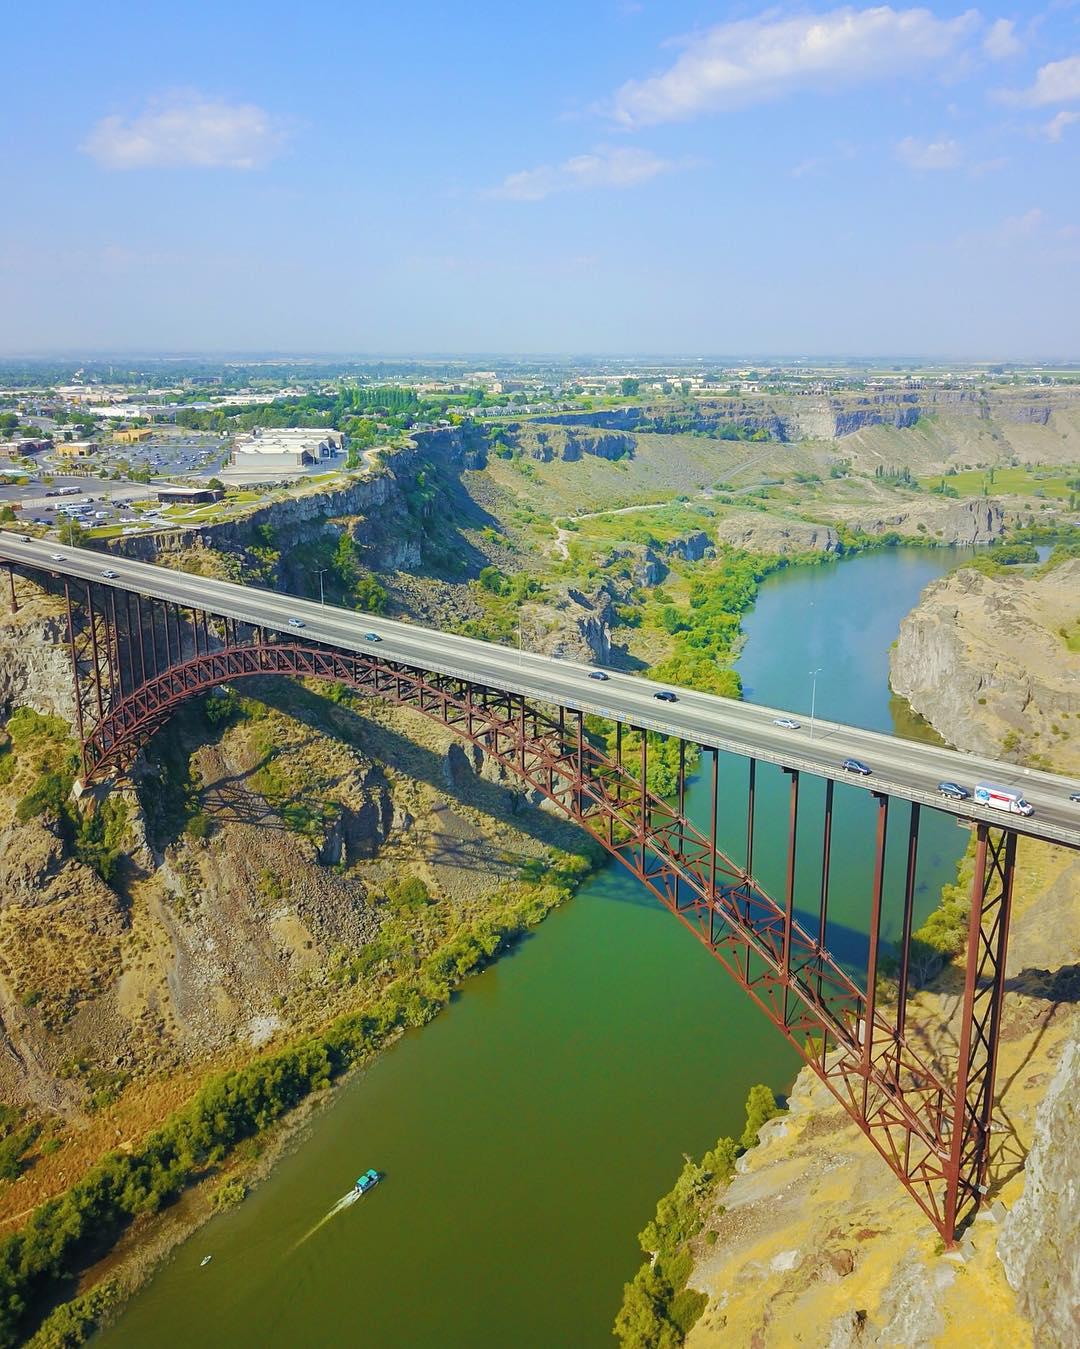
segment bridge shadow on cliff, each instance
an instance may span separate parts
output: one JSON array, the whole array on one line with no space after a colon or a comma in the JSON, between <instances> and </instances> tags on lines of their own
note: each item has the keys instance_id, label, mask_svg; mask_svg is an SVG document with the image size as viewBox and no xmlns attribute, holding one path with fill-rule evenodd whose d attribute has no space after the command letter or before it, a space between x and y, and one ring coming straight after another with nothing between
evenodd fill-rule
<instances>
[{"instance_id":1,"label":"bridge shadow on cliff","mask_svg":"<svg viewBox=\"0 0 1080 1349\"><path fill-rule=\"evenodd\" d=\"M595 846L578 826L551 813L537 809L508 779L508 786L476 775L462 760L454 773L447 756L420 744L399 731L292 680L260 677L236 681L237 690L287 715L312 730L341 739L375 763L457 798L486 816L544 844L579 853ZM263 815L250 793L256 789L244 785L276 756L273 749L259 762L246 771L208 783L200 799L211 808L220 804L226 816L243 822L282 827L276 807L268 807L270 815ZM185 736L185 749L191 752L214 741L218 736L190 718L193 732ZM480 841L455 840L453 851L462 865L474 863L482 851ZM298 791L295 799L317 807L318 800ZM154 759L154 741L147 748L147 758Z\"/></svg>"}]
</instances>

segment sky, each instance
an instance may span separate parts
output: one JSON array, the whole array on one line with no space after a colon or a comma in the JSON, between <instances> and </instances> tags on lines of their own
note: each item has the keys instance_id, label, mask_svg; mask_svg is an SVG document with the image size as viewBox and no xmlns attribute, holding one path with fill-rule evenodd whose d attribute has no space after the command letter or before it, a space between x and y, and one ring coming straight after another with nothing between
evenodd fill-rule
<instances>
[{"instance_id":1,"label":"sky","mask_svg":"<svg viewBox=\"0 0 1080 1349\"><path fill-rule=\"evenodd\" d=\"M3 24L4 78L0 85L0 351L377 353L922 355L977 359L1080 358L1080 0L1000 7L722 4L703 0L547 0L543 3L308 3L67 4L12 6Z\"/></svg>"}]
</instances>

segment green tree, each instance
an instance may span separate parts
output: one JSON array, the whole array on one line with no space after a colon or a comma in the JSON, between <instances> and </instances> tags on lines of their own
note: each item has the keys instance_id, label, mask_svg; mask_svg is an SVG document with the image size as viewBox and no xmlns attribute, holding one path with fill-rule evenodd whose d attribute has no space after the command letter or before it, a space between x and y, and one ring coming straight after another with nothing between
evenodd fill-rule
<instances>
[{"instance_id":1,"label":"green tree","mask_svg":"<svg viewBox=\"0 0 1080 1349\"><path fill-rule=\"evenodd\" d=\"M621 391L624 396L633 396L639 394L640 383L638 379L631 377L626 377L621 380Z\"/></svg>"},{"instance_id":2,"label":"green tree","mask_svg":"<svg viewBox=\"0 0 1080 1349\"><path fill-rule=\"evenodd\" d=\"M781 1113L772 1090L767 1086L759 1084L751 1088L746 1104L746 1124L740 1142L745 1149L756 1145L758 1132L763 1124Z\"/></svg>"}]
</instances>

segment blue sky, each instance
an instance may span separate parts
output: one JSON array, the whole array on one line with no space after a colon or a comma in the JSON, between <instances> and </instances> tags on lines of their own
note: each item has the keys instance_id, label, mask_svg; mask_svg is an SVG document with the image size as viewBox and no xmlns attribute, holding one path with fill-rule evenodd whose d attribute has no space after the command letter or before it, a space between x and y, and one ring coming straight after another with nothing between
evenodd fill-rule
<instances>
[{"instance_id":1,"label":"blue sky","mask_svg":"<svg viewBox=\"0 0 1080 1349\"><path fill-rule=\"evenodd\" d=\"M1008 7L799 6L614 0L505 4L234 4L22 6L6 20L0 102L6 206L0 218L1 349L404 352L915 353L993 358L1080 356L1080 2Z\"/></svg>"}]
</instances>

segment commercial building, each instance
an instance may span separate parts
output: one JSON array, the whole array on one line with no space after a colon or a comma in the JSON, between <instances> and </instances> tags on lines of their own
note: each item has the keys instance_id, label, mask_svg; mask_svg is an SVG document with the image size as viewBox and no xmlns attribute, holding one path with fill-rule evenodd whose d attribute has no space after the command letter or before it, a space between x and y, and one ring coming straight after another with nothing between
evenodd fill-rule
<instances>
[{"instance_id":1,"label":"commercial building","mask_svg":"<svg viewBox=\"0 0 1080 1349\"><path fill-rule=\"evenodd\" d=\"M251 434L238 441L233 450L232 465L234 469L252 473L301 470L310 466L334 461L345 452L347 439L343 433L330 428L290 428L270 429L256 428Z\"/></svg>"},{"instance_id":2,"label":"commercial building","mask_svg":"<svg viewBox=\"0 0 1080 1349\"><path fill-rule=\"evenodd\" d=\"M98 451L99 447L98 443L94 441L68 441L59 443L55 446L54 453L59 458L81 459L91 457Z\"/></svg>"},{"instance_id":3,"label":"commercial building","mask_svg":"<svg viewBox=\"0 0 1080 1349\"><path fill-rule=\"evenodd\" d=\"M5 454L12 458L27 457L31 455L44 452L52 448L52 442L42 438L24 438L0 443L0 454Z\"/></svg>"},{"instance_id":4,"label":"commercial building","mask_svg":"<svg viewBox=\"0 0 1080 1349\"><path fill-rule=\"evenodd\" d=\"M191 504L210 503L220 500L223 494L219 489L207 487L191 486L193 487L161 487L157 489L157 496L160 503L165 505L176 504Z\"/></svg>"},{"instance_id":5,"label":"commercial building","mask_svg":"<svg viewBox=\"0 0 1080 1349\"><path fill-rule=\"evenodd\" d=\"M114 433L114 440L121 444L137 444L150 438L153 433L150 427L137 427L118 430Z\"/></svg>"}]
</instances>

